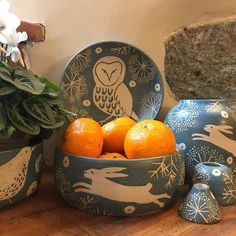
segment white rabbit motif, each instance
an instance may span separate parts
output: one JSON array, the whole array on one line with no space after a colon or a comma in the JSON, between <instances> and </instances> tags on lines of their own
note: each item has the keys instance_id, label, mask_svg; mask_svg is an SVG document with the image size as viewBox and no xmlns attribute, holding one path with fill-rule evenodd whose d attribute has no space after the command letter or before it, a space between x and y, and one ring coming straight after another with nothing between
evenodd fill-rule
<instances>
[{"instance_id":1,"label":"white rabbit motif","mask_svg":"<svg viewBox=\"0 0 236 236\"><path fill-rule=\"evenodd\" d=\"M192 134L193 140L200 140L212 143L213 144L231 153L236 157L236 140L231 139L225 136L223 133L229 134L233 134L234 133L230 130L234 128L233 127L226 125L217 125L209 124L204 126L204 130L208 132L210 134L208 135L197 133Z\"/></svg>"},{"instance_id":2,"label":"white rabbit motif","mask_svg":"<svg viewBox=\"0 0 236 236\"><path fill-rule=\"evenodd\" d=\"M117 173L124 170L127 168L117 167L107 167L109 168L97 169L89 169L84 172L84 176L92 180L91 184L80 182L75 183L73 186L75 188L75 192L83 192L98 195L111 200L123 202L133 202L141 204L146 204L153 203L157 204L161 207L164 207L164 203L158 200L164 198L172 198L167 193L163 194L155 195L150 192L152 185L151 183L147 183L146 185L142 186L130 186L122 185L116 182L109 180L108 178L126 177L129 175L122 173Z\"/></svg>"}]
</instances>

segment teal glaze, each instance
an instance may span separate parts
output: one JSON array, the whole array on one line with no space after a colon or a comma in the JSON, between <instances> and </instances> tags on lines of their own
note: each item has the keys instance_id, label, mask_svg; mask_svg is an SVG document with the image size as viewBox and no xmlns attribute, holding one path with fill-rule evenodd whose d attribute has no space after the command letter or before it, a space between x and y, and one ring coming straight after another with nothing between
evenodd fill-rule
<instances>
[{"instance_id":1,"label":"teal glaze","mask_svg":"<svg viewBox=\"0 0 236 236\"><path fill-rule=\"evenodd\" d=\"M179 213L182 217L189 221L201 224L214 224L219 222L221 218L221 211L218 203L210 189L208 185L200 183L195 183L185 198L183 202L180 206Z\"/></svg>"},{"instance_id":2,"label":"teal glaze","mask_svg":"<svg viewBox=\"0 0 236 236\"><path fill-rule=\"evenodd\" d=\"M106 42L100 42L89 46L79 52L70 60L65 69L60 86L60 95L65 104L65 107L71 111L77 113L78 117L90 117L102 124L119 117L123 116L127 116L139 121L146 119L155 119L162 106L164 94L164 85L159 71L153 60L139 49L126 43L111 41Z\"/></svg>"},{"instance_id":3,"label":"teal glaze","mask_svg":"<svg viewBox=\"0 0 236 236\"><path fill-rule=\"evenodd\" d=\"M91 158L77 156L63 152L58 148L55 154L55 165L54 169L57 188L64 200L73 207L86 212L104 215L123 216L132 216L148 214L163 210L171 206L175 201L178 189L184 182L184 158L180 152L175 154L158 157L142 159L122 160L115 160Z\"/></svg>"},{"instance_id":4,"label":"teal glaze","mask_svg":"<svg viewBox=\"0 0 236 236\"><path fill-rule=\"evenodd\" d=\"M171 128L175 135L178 148L183 150L185 158L186 168L186 177L187 181L190 181L192 177L194 167L199 163L204 162L217 162L228 166L236 177L236 111L228 105L226 101L218 99L183 99L173 108L168 113L164 122Z\"/></svg>"},{"instance_id":5,"label":"teal glaze","mask_svg":"<svg viewBox=\"0 0 236 236\"><path fill-rule=\"evenodd\" d=\"M203 183L209 185L210 188L215 197L220 205L228 205L232 204L236 202L236 192L233 173L232 172L227 166L214 162L210 162L204 163L200 163L194 167L193 178L193 183Z\"/></svg>"},{"instance_id":6,"label":"teal glaze","mask_svg":"<svg viewBox=\"0 0 236 236\"><path fill-rule=\"evenodd\" d=\"M40 182L42 162L43 162L43 143L39 143L39 144L28 147L21 148L13 150L3 151L0 152L0 208L11 204L16 203L29 196L35 192Z\"/></svg>"}]
</instances>

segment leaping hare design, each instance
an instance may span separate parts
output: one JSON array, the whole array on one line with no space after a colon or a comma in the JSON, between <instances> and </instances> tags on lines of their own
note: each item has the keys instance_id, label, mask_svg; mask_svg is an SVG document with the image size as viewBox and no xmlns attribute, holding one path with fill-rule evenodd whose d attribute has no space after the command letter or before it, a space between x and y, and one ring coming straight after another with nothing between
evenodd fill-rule
<instances>
[{"instance_id":1,"label":"leaping hare design","mask_svg":"<svg viewBox=\"0 0 236 236\"><path fill-rule=\"evenodd\" d=\"M233 134L233 132L231 131L233 128L233 127L226 125L217 125L209 124L204 126L204 130L208 132L210 134L208 135L197 133L192 134L193 140L200 140L204 141L209 142L231 153L236 157L236 140L231 139L225 136L223 133L229 134Z\"/></svg>"},{"instance_id":2,"label":"leaping hare design","mask_svg":"<svg viewBox=\"0 0 236 236\"><path fill-rule=\"evenodd\" d=\"M172 198L167 193L163 194L155 195L150 192L152 185L151 183L147 183L146 185L142 186L130 186L122 185L113 181L108 179L109 178L127 177L129 175L122 173L117 173L124 170L127 168L117 167L108 167L110 168L96 169L89 169L84 172L84 176L92 180L92 183L90 184L83 182L78 182L73 185L75 192L83 192L98 195L111 200L125 202L133 202L141 204L146 204L153 203L157 204L161 207L164 207L164 203L158 200L164 198Z\"/></svg>"}]
</instances>

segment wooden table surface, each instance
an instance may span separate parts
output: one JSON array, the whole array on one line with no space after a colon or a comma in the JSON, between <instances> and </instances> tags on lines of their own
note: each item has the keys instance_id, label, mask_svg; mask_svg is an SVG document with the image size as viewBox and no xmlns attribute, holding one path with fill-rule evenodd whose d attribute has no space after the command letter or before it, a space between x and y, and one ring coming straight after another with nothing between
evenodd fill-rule
<instances>
[{"instance_id":1,"label":"wooden table surface","mask_svg":"<svg viewBox=\"0 0 236 236\"><path fill-rule=\"evenodd\" d=\"M220 223L213 225L201 225L189 222L178 216L177 211L179 203L176 203L172 208L165 211L146 216L130 218L122 217L115 217L101 216L83 213L72 208L65 203L55 189L52 172L48 169L43 172L42 182L37 193L22 202L12 206L0 210L0 235L3 236L47 236L69 236L99 235L103 236L110 235L119 235L124 236L137 235L176 236L174 235L205 236L211 235L216 236L236 236L236 204L226 207L222 207L222 218Z\"/></svg>"}]
</instances>

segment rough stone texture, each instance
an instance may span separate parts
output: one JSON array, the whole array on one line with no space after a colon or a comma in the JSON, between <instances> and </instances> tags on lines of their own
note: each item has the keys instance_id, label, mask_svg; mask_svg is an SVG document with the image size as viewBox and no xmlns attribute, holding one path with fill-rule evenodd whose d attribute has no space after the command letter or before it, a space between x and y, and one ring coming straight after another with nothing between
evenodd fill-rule
<instances>
[{"instance_id":1,"label":"rough stone texture","mask_svg":"<svg viewBox=\"0 0 236 236\"><path fill-rule=\"evenodd\" d=\"M232 18L212 23L192 25L184 28L172 34L165 43L166 54L165 61L165 73L166 79L173 93L176 95L177 99L184 98L222 98L230 102L236 102L236 18L232 19Z\"/></svg>"}]
</instances>

